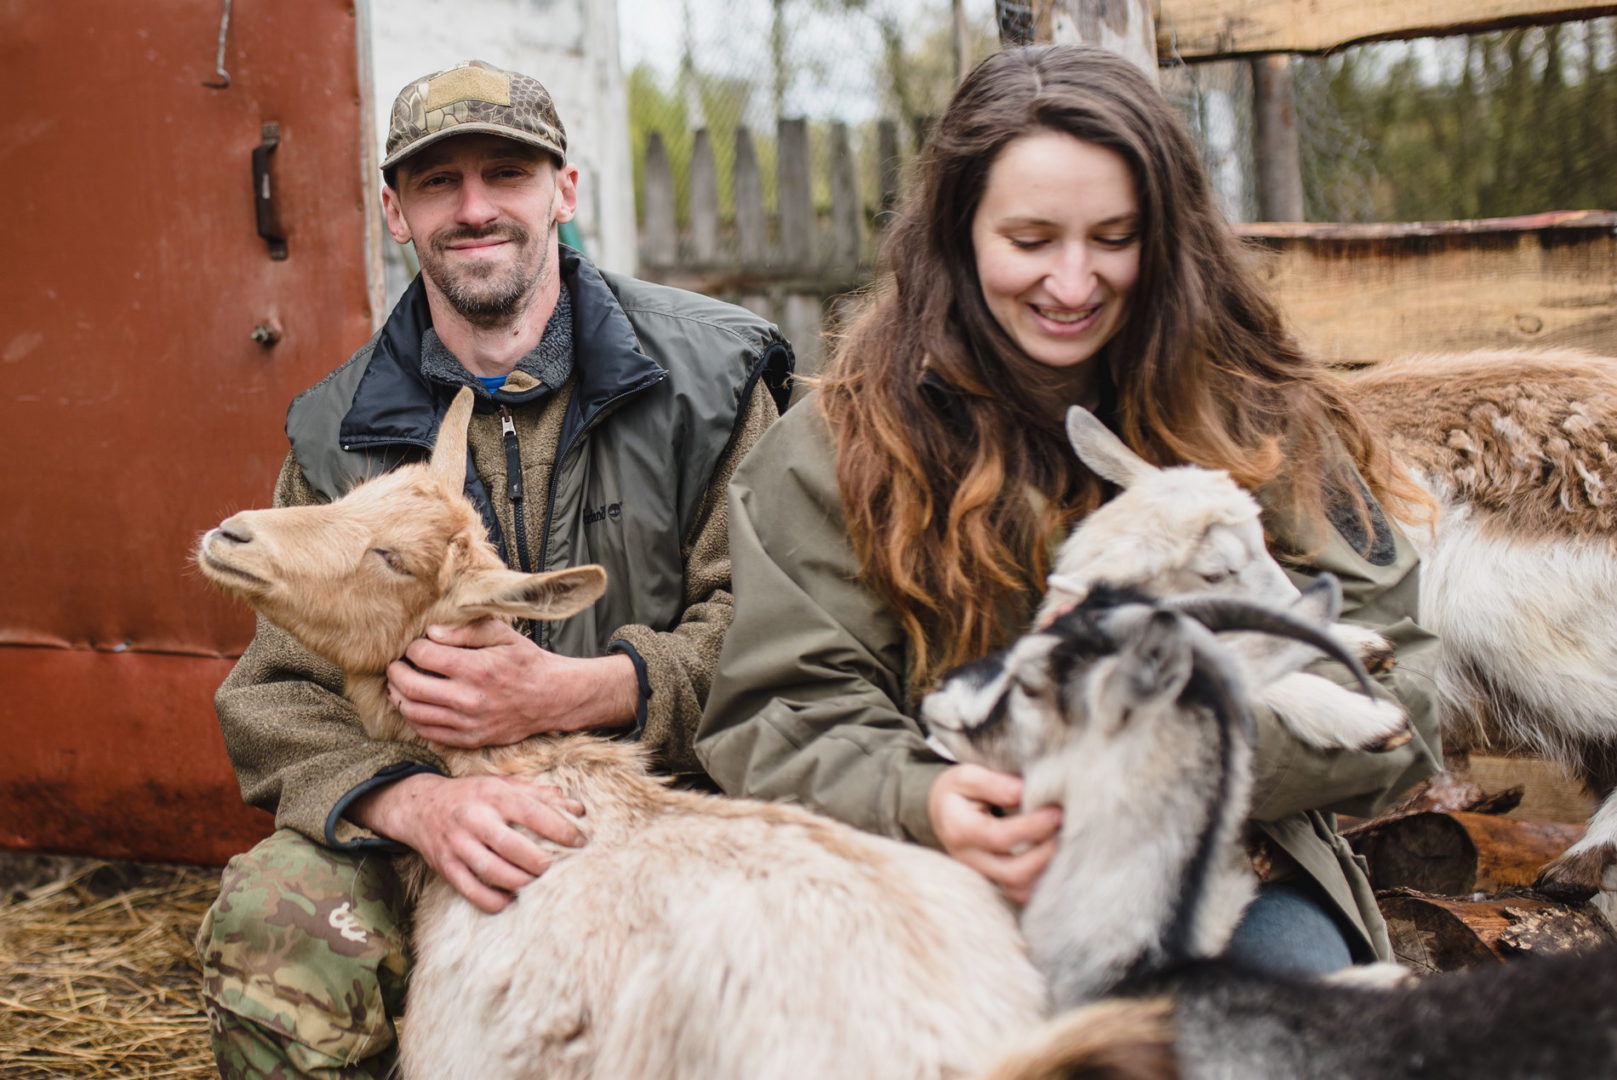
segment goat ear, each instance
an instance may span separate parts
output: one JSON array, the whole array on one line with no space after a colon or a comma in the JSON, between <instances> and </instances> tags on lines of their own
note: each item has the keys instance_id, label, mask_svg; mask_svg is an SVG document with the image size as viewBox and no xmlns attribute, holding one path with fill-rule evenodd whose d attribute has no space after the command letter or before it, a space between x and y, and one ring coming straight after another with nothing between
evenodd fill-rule
<instances>
[{"instance_id":1,"label":"goat ear","mask_svg":"<svg viewBox=\"0 0 1617 1080\"><path fill-rule=\"evenodd\" d=\"M1080 460L1096 474L1125 489L1161 471L1134 453L1094 415L1079 406L1071 406L1067 413L1066 428L1070 443Z\"/></svg>"},{"instance_id":2,"label":"goat ear","mask_svg":"<svg viewBox=\"0 0 1617 1080\"><path fill-rule=\"evenodd\" d=\"M1193 662L1191 644L1180 617L1170 612L1158 610L1151 613L1134 632L1127 644L1120 651L1115 676L1122 682L1118 689L1130 707L1138 707L1177 697L1190 678Z\"/></svg>"},{"instance_id":3,"label":"goat ear","mask_svg":"<svg viewBox=\"0 0 1617 1080\"><path fill-rule=\"evenodd\" d=\"M604 594L607 578L605 570L595 564L561 570L528 574L506 569L486 569L465 574L455 588L451 599L458 610L472 617L490 616L550 620L565 618L586 609Z\"/></svg>"},{"instance_id":4,"label":"goat ear","mask_svg":"<svg viewBox=\"0 0 1617 1080\"><path fill-rule=\"evenodd\" d=\"M470 387L462 387L453 400L440 423L430 460L430 473L440 478L454 491L461 491L465 484L467 433L474 400L473 392Z\"/></svg>"}]
</instances>

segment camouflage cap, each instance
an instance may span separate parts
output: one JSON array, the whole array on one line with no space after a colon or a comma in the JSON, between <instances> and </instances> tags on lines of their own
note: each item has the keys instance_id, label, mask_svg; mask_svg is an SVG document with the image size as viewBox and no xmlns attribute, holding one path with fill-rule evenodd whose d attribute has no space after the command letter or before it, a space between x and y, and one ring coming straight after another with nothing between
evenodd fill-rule
<instances>
[{"instance_id":1,"label":"camouflage cap","mask_svg":"<svg viewBox=\"0 0 1617 1080\"><path fill-rule=\"evenodd\" d=\"M489 133L506 137L547 150L563 163L566 158L566 136L549 92L537 79L474 59L413 81L401 90L394 102L382 168L388 170L406 157L442 139L458 134Z\"/></svg>"}]
</instances>

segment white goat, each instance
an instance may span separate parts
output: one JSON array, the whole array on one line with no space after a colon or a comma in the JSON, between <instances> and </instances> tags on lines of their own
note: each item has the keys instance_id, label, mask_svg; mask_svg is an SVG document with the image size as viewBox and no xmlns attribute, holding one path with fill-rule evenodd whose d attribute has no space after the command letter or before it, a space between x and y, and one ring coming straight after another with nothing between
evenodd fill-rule
<instances>
[{"instance_id":1,"label":"white goat","mask_svg":"<svg viewBox=\"0 0 1617 1080\"><path fill-rule=\"evenodd\" d=\"M1314 981L1250 972L1211 958L1227 941L1253 886L1238 840L1252 785L1250 695L1297 663L1296 648L1242 634L1215 640L1210 630L1258 629L1340 649L1323 631L1336 596L1328 580L1305 594L1284 619L1234 598L1150 599L1103 588L1041 630L1030 632L999 657L948 676L922 708L962 759L1018 768L1032 784L1060 792L1065 810L1060 845L1024 916L1024 928L1060 1006L1082 1006L1058 1018L993 1069L984 1080L1450 1080L1612 1076L1617 1055L1617 951L1562 957L1410 983L1368 985L1363 977ZM993 708L980 708L991 670L1004 675ZM952 726L962 701L974 701L970 726ZM1103 994L1141 995L1093 1003Z\"/></svg>"},{"instance_id":2,"label":"white goat","mask_svg":"<svg viewBox=\"0 0 1617 1080\"><path fill-rule=\"evenodd\" d=\"M751 1080L804 1077L951 1078L977 1071L1043 1012L1044 990L1004 902L981 876L938 852L860 832L798 808L675 791L651 774L633 744L567 735L475 752L437 748L455 775L500 774L555 785L584 805L585 847L556 850L554 865L498 915L481 914L441 879L428 881L416 916L416 959L400 1046L404 1073L425 1080L515 1080L520 1077ZM526 576L506 569L488 544L478 515L462 494L471 396L462 390L444 420L429 464L400 467L329 505L247 512L226 521L200 541L197 561L208 577L341 667L365 729L375 739L415 737L387 700L383 670L430 623L459 624L484 616L558 618L581 609L601 594L605 574L594 566Z\"/></svg>"},{"instance_id":3,"label":"white goat","mask_svg":"<svg viewBox=\"0 0 1617 1080\"><path fill-rule=\"evenodd\" d=\"M1067 433L1075 451L1087 467L1123 490L1087 516L1062 545L1036 621L1041 623L1086 596L1099 584L1134 587L1156 597L1198 591L1284 605L1296 600L1299 591L1265 547L1258 502L1222 471L1190 466L1159 468L1141 459L1093 415L1076 406L1067 413ZM1313 673L1294 672L1264 686L1263 699L1286 727L1305 743L1322 748L1390 749L1409 740L1408 720L1397 702L1364 696ZM1331 630L1374 670L1391 663L1391 646L1373 631L1340 622Z\"/></svg>"},{"instance_id":4,"label":"white goat","mask_svg":"<svg viewBox=\"0 0 1617 1080\"><path fill-rule=\"evenodd\" d=\"M1420 618L1442 641L1437 683L1445 744L1462 749L1480 738L1508 750L1530 752L1566 763L1601 803L1583 838L1543 871L1537 887L1564 899L1584 899L1600 888L1617 891L1617 495L1617 360L1571 351L1502 350L1450 356L1414 356L1384 363L1346 380L1353 401L1440 503L1435 527L1412 535L1423 556Z\"/></svg>"}]
</instances>

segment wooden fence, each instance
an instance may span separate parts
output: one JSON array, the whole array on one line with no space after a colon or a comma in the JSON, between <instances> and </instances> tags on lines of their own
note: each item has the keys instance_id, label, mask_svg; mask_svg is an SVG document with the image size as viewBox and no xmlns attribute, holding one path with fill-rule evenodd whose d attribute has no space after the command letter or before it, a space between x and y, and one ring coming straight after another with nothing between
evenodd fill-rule
<instances>
[{"instance_id":1,"label":"wooden fence","mask_svg":"<svg viewBox=\"0 0 1617 1080\"><path fill-rule=\"evenodd\" d=\"M753 134L745 126L735 129L730 213L720 213L720 181L712 134L705 129L695 131L689 164L686 206L682 215L668 150L660 133L649 137L643 163L643 221L639 238L642 276L739 303L778 323L798 350L799 370L808 373L819 367L821 326L834 299L861 287L869 280L876 233L897 189L899 156L898 124L888 119L877 122L874 144L878 181L873 191L860 182L862 171L846 124L829 124L822 182L827 198L817 207L808 122L799 118L781 120L776 133L775 206L766 208L764 178Z\"/></svg>"}]
</instances>

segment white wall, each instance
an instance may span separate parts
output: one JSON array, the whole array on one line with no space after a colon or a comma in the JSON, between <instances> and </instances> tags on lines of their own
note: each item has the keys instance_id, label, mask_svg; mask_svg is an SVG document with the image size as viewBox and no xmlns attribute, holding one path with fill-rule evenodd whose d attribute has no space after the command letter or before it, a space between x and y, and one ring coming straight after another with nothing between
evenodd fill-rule
<instances>
[{"instance_id":1,"label":"white wall","mask_svg":"<svg viewBox=\"0 0 1617 1080\"><path fill-rule=\"evenodd\" d=\"M577 222L590 258L602 267L633 273L637 252L625 88L619 60L616 3L599 0L369 0L369 17L376 146L380 149L394 96L409 81L468 59L479 59L537 77L551 92L567 134L570 160L580 168L580 208ZM388 252L388 303L397 297L406 274L393 251ZM384 234L384 247L396 248Z\"/></svg>"}]
</instances>

